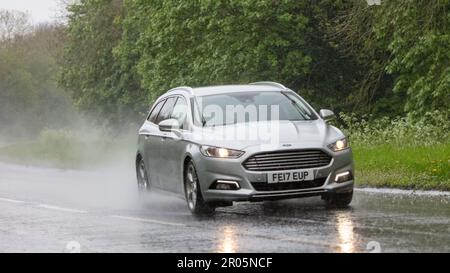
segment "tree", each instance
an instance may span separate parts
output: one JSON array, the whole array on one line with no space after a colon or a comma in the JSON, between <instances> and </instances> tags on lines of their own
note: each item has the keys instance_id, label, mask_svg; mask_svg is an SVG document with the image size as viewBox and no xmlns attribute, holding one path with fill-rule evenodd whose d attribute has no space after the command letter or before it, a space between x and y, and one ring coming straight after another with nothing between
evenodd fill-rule
<instances>
[{"instance_id":1,"label":"tree","mask_svg":"<svg viewBox=\"0 0 450 273\"><path fill-rule=\"evenodd\" d=\"M57 25L38 25L17 36L17 34L13 35L11 39L1 40L0 50L0 135L18 138L30 138L36 135L44 128L57 128L65 126L74 118L71 100L63 90L57 87L56 76L58 69L55 59L55 54L59 51L61 27ZM19 24L27 25L26 20L19 20ZM22 29L13 27L10 29Z\"/></svg>"},{"instance_id":2,"label":"tree","mask_svg":"<svg viewBox=\"0 0 450 273\"><path fill-rule=\"evenodd\" d=\"M29 18L28 14L23 12L6 10L0 9L0 45L5 45L12 41L16 38L25 35L30 28Z\"/></svg>"},{"instance_id":3,"label":"tree","mask_svg":"<svg viewBox=\"0 0 450 273\"><path fill-rule=\"evenodd\" d=\"M379 6L368 7L361 1L355 1L348 7L337 26L331 29L337 33L335 38L345 51L359 62L364 69L353 97L358 101L363 101L366 105L377 100L378 111L387 114L397 113L399 108L414 116L421 116L428 111L448 111L450 102L450 36L450 0L433 0L431 1L385 1Z\"/></svg>"},{"instance_id":4,"label":"tree","mask_svg":"<svg viewBox=\"0 0 450 273\"><path fill-rule=\"evenodd\" d=\"M449 108L449 0L417 1L388 1L371 7L364 1L229 0L177 1L147 0L82 0L69 6L69 18L67 30L67 42L60 81L65 88L71 90L79 108L97 115L111 124L124 124L128 119L139 120L155 98L170 88L181 85L201 86L214 84L245 83L262 80L269 80L282 82L308 99L317 107L331 107L337 110L372 112L384 115L402 115L407 112L419 116L429 110L444 111Z\"/></svg>"},{"instance_id":5,"label":"tree","mask_svg":"<svg viewBox=\"0 0 450 273\"><path fill-rule=\"evenodd\" d=\"M336 48L329 44L325 36L325 29L320 23L322 17L332 16L337 10L332 7L301 1L155 1L138 0L124 2L123 34L121 42L115 50L116 56L132 70L138 72L142 87L147 91L147 101L151 101L163 92L172 87L182 85L200 86L213 84L242 83L263 80L271 80L281 82L324 106L342 101L339 96L346 97L352 84L349 61L341 57Z\"/></svg>"},{"instance_id":6,"label":"tree","mask_svg":"<svg viewBox=\"0 0 450 273\"><path fill-rule=\"evenodd\" d=\"M71 92L76 104L80 109L98 117L98 120L106 121L111 125L124 125L130 120L136 120L138 113L140 95L129 96L139 91L139 82L128 85L122 76L128 72L122 72L121 65L114 57L113 50L119 42L122 34L118 21L122 13L122 0L84 0L68 6L68 26L66 30L66 44L63 57L61 62L62 70L60 77L60 84Z\"/></svg>"}]
</instances>

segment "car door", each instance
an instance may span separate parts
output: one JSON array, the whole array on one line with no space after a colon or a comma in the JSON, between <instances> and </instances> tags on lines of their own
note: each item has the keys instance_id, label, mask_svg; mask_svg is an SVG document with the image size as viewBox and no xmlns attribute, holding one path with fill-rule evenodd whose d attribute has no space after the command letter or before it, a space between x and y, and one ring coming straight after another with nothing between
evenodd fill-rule
<instances>
[{"instance_id":1,"label":"car door","mask_svg":"<svg viewBox=\"0 0 450 273\"><path fill-rule=\"evenodd\" d=\"M176 101L177 97L176 96L167 98L157 117L154 122L156 128L156 132L154 135L155 141L153 146L156 150L156 157L150 159L150 162L152 162L152 167L151 171L153 172L152 178L153 178L152 182L155 187L165 190L170 190L170 186L167 182L166 172L167 174L167 156L166 152L167 148L167 138L173 133L169 132L164 132L160 130L158 124L162 121L170 118L173 110L174 105Z\"/></svg>"},{"instance_id":2,"label":"car door","mask_svg":"<svg viewBox=\"0 0 450 273\"><path fill-rule=\"evenodd\" d=\"M161 149L161 158L165 163L161 170L161 179L164 181L166 189L173 192L182 192L182 183L183 175L181 167L184 159L186 143L183 140L183 132L189 129L188 118L188 105L187 101L183 96L179 96L176 101L172 112L170 116L171 119L176 119L181 126L179 130L171 132L167 132L163 137Z\"/></svg>"},{"instance_id":3,"label":"car door","mask_svg":"<svg viewBox=\"0 0 450 273\"><path fill-rule=\"evenodd\" d=\"M167 100L163 99L156 103L144 124L143 128L140 133L143 137L143 154L144 160L146 167L148 178L150 181L152 187L158 187L156 179L157 175L156 160L159 156L160 150L159 146L160 144L160 137L158 125L156 123L157 118L162 108L166 101Z\"/></svg>"}]
</instances>

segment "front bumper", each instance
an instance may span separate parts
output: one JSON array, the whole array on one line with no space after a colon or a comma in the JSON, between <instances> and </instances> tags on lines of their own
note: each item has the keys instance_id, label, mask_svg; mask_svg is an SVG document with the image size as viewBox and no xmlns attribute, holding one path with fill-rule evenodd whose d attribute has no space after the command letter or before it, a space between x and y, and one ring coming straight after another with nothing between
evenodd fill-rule
<instances>
[{"instance_id":1,"label":"front bumper","mask_svg":"<svg viewBox=\"0 0 450 273\"><path fill-rule=\"evenodd\" d=\"M341 183L334 182L335 175L341 172L350 171L354 174L353 158L351 149L339 152L335 153L327 151L333 158L328 166L314 168L314 177L325 179L324 184L318 187L299 189L284 190L258 191L253 187L252 183L267 183L267 172L255 172L246 170L242 164L251 154L238 159L220 159L201 156L196 163L197 172L203 197L207 202L218 202L249 201L254 202L268 200L276 200L315 196L331 193L339 193L352 192L354 185L354 179ZM240 185L240 190L222 190L210 189L211 185L218 180L224 180L237 181Z\"/></svg>"}]
</instances>

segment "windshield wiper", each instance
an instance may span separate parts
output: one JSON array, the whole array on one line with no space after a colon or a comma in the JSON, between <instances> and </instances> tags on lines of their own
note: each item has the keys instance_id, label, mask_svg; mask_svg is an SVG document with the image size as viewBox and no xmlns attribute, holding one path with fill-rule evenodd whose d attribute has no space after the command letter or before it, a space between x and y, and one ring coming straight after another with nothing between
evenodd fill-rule
<instances>
[{"instance_id":1,"label":"windshield wiper","mask_svg":"<svg viewBox=\"0 0 450 273\"><path fill-rule=\"evenodd\" d=\"M310 120L311 118L304 113L303 112L299 105L298 105L296 101L291 98L286 94L282 92L281 92L291 103L295 108L299 114L300 114L304 121L305 120Z\"/></svg>"}]
</instances>

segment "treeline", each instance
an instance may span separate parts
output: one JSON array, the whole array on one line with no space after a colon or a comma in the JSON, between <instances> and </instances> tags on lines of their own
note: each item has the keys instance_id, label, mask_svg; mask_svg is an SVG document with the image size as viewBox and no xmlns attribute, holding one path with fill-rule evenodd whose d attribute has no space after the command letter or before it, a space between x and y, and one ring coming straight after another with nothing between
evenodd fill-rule
<instances>
[{"instance_id":1,"label":"treeline","mask_svg":"<svg viewBox=\"0 0 450 273\"><path fill-rule=\"evenodd\" d=\"M163 92L172 87L182 85L198 86L271 80L285 84L309 100L318 108L330 108L338 112L369 113L375 116L407 116L411 119L420 118L428 112L439 112L448 118L450 99L450 0L384 1L378 6L368 6L364 0L319 0L315 1L281 0L204 0L200 1L150 0L81 0L67 6L67 23L30 29L17 20L14 33L23 32L19 35L0 36L0 119L2 125L30 118L36 128L54 125L67 119L68 114L56 109L69 109L72 102L65 97L62 89L68 91L76 106L85 113L111 125L123 125L133 121L139 122L153 100Z\"/></svg>"},{"instance_id":2,"label":"treeline","mask_svg":"<svg viewBox=\"0 0 450 273\"><path fill-rule=\"evenodd\" d=\"M59 128L74 119L75 112L70 97L57 83L57 76L59 69L56 60L61 51L64 32L62 26L42 24L37 26L31 25L29 16L25 13L4 10L0 10L0 137L5 138L30 138L35 136L44 128Z\"/></svg>"},{"instance_id":3,"label":"treeline","mask_svg":"<svg viewBox=\"0 0 450 273\"><path fill-rule=\"evenodd\" d=\"M450 0L382 1L381 6L369 6L363 0L335 1L212 0L194 1L127 0L84 0L69 7L68 37L61 81L65 88L72 90L74 97L82 109L96 113L115 123L123 122L131 115L138 116L147 109L151 101L168 88L180 85L195 86L228 83L244 83L262 80L270 80L282 82L313 102L316 107L327 107L340 111L372 113L376 116L421 116L430 111L448 111L450 100Z\"/></svg>"}]
</instances>

